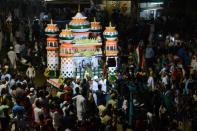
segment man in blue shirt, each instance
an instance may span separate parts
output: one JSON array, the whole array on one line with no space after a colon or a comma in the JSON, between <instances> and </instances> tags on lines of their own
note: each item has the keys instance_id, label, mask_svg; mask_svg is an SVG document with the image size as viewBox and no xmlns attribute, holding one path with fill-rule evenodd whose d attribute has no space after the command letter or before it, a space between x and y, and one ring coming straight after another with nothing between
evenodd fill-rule
<instances>
[{"instance_id":1,"label":"man in blue shirt","mask_svg":"<svg viewBox=\"0 0 197 131\"><path fill-rule=\"evenodd\" d=\"M23 107L20 103L20 100L16 99L16 103L13 108L12 111L13 113L13 117L18 116L22 117L25 112L25 110L24 105Z\"/></svg>"}]
</instances>

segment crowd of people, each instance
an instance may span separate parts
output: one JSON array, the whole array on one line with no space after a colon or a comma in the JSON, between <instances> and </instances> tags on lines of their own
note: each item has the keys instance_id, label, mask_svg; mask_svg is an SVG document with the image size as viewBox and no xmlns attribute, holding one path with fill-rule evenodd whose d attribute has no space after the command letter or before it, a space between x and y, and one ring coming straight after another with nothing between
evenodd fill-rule
<instances>
[{"instance_id":1,"label":"crowd of people","mask_svg":"<svg viewBox=\"0 0 197 131\"><path fill-rule=\"evenodd\" d=\"M53 90L57 89L46 83L39 88L35 80L46 66L46 57L44 29L46 25L46 21L36 19L20 18L14 13L0 14L0 113L0 129L4 131L9 131L14 124L16 129L22 130L55 131L73 131L77 130L84 131L90 131L94 130L103 131L109 131L124 130L131 128L136 131L191 131L196 129L197 113L197 89L196 85L197 75L197 48L195 33L186 37L180 27L174 28L176 22L171 18L162 17L148 22L141 22L137 23L131 27L127 23L125 28L124 22L130 21L125 20L121 21L123 16L119 11L112 14L113 23L118 26L118 30L120 34L119 50L120 60L119 66L115 75L101 78L96 77L83 79L78 76L75 78L63 80L63 83L54 95ZM98 15L97 18L103 20L102 25L108 23L107 17L104 12L99 10L98 12L94 10L93 15ZM127 53L126 60L122 56ZM48 11L53 17L53 12ZM174 22L174 26L170 25ZM89 12L90 17L92 12Z\"/></svg>"}]
</instances>

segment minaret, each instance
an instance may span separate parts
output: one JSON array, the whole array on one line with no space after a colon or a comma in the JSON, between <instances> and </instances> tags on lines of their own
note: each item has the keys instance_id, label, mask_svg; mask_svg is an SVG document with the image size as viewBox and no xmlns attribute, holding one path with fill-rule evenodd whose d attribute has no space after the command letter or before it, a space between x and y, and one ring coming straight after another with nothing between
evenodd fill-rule
<instances>
[{"instance_id":1,"label":"minaret","mask_svg":"<svg viewBox=\"0 0 197 131\"><path fill-rule=\"evenodd\" d=\"M68 30L68 25L66 25L66 29L63 29L59 36L61 45L60 48L61 65L60 73L63 78L70 78L74 77L74 70L75 68L73 58L74 53L72 41L73 41L74 37L71 30L69 28Z\"/></svg>"},{"instance_id":2,"label":"minaret","mask_svg":"<svg viewBox=\"0 0 197 131\"><path fill-rule=\"evenodd\" d=\"M95 21L91 22L91 27L90 31L91 29L91 33L94 39L95 38L99 41L97 42L101 42L101 33L102 27L100 23L101 22L97 22L95 17L94 16L94 20Z\"/></svg>"},{"instance_id":3,"label":"minaret","mask_svg":"<svg viewBox=\"0 0 197 131\"><path fill-rule=\"evenodd\" d=\"M117 70L117 53L118 55L117 44L118 40L117 39L118 33L116 29L115 28L114 26L113 28L110 21L109 26L110 27L106 27L105 32L104 30L103 35L106 40L105 50L106 52L106 59L108 70L108 74L110 75L114 75L115 73L116 68Z\"/></svg>"},{"instance_id":4,"label":"minaret","mask_svg":"<svg viewBox=\"0 0 197 131\"><path fill-rule=\"evenodd\" d=\"M95 17L94 16L94 20L95 21L91 22L91 29L90 29L92 33L96 34L94 35L99 35L101 33L102 27L100 24L100 22L97 22Z\"/></svg>"},{"instance_id":5,"label":"minaret","mask_svg":"<svg viewBox=\"0 0 197 131\"><path fill-rule=\"evenodd\" d=\"M57 24L53 24L53 23L52 19L50 24L47 24L47 27L45 29L45 33L47 36L47 45L46 49L47 51L47 67L50 71L50 77L55 77L53 78L57 77L57 72L59 68L59 57L58 53L59 49L58 41L57 37L59 30L57 26Z\"/></svg>"}]
</instances>

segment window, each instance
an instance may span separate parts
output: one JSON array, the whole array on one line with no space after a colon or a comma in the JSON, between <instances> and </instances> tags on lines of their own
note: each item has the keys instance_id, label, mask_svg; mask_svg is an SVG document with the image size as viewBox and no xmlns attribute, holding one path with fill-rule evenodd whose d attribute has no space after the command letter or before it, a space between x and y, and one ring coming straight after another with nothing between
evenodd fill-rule
<instances>
[{"instance_id":1,"label":"window","mask_svg":"<svg viewBox=\"0 0 197 131\"><path fill-rule=\"evenodd\" d=\"M106 50L109 50L109 46L107 46Z\"/></svg>"},{"instance_id":2,"label":"window","mask_svg":"<svg viewBox=\"0 0 197 131\"><path fill-rule=\"evenodd\" d=\"M109 58L107 62L108 63L108 67L116 67L116 62L115 58Z\"/></svg>"},{"instance_id":3,"label":"window","mask_svg":"<svg viewBox=\"0 0 197 131\"><path fill-rule=\"evenodd\" d=\"M117 46L114 46L114 50L116 51L117 50Z\"/></svg>"},{"instance_id":4,"label":"window","mask_svg":"<svg viewBox=\"0 0 197 131\"><path fill-rule=\"evenodd\" d=\"M113 46L110 46L110 51L114 50L113 49Z\"/></svg>"},{"instance_id":5,"label":"window","mask_svg":"<svg viewBox=\"0 0 197 131\"><path fill-rule=\"evenodd\" d=\"M56 47L58 47L58 43L55 42L54 45Z\"/></svg>"}]
</instances>

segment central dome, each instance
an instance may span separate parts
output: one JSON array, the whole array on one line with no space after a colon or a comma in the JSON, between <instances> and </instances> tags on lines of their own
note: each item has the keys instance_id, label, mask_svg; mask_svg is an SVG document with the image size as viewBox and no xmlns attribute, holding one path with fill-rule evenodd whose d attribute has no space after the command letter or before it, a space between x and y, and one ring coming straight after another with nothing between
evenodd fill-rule
<instances>
[{"instance_id":1,"label":"central dome","mask_svg":"<svg viewBox=\"0 0 197 131\"><path fill-rule=\"evenodd\" d=\"M69 24L69 28L74 32L88 32L90 29L90 22L86 20L88 18L84 16L79 12L73 17L72 18L72 19L70 23Z\"/></svg>"}]
</instances>

